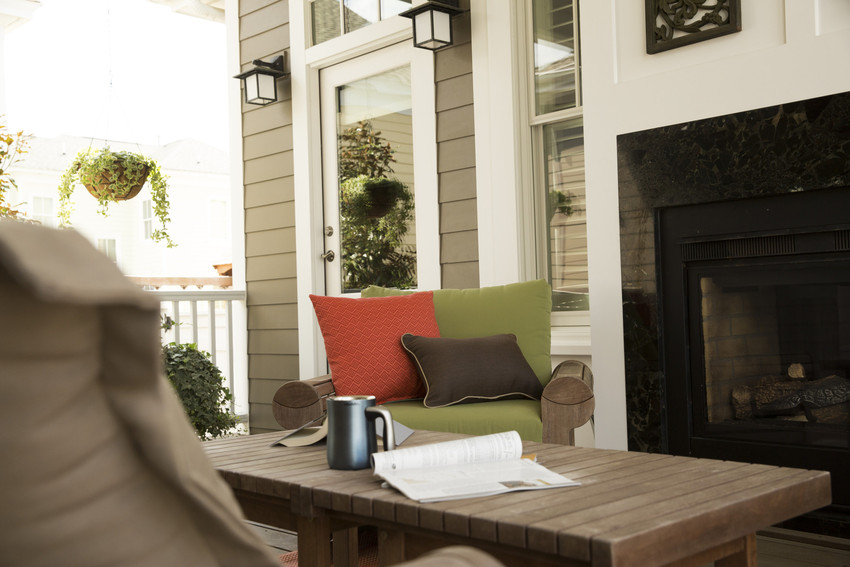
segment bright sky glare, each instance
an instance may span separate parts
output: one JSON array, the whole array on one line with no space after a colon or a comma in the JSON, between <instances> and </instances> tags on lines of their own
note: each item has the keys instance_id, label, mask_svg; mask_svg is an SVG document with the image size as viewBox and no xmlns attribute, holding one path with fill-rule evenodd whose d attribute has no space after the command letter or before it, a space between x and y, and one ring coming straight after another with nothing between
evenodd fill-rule
<instances>
[{"instance_id":1,"label":"bright sky glare","mask_svg":"<svg viewBox=\"0 0 850 567\"><path fill-rule=\"evenodd\" d=\"M165 144L182 138L193 138L224 150L228 149L227 92L229 81L235 81L227 73L225 24L174 13L169 7L144 0L43 0L30 21L6 34L6 119L10 126L38 136L50 137L62 134L150 144Z\"/></svg>"}]
</instances>

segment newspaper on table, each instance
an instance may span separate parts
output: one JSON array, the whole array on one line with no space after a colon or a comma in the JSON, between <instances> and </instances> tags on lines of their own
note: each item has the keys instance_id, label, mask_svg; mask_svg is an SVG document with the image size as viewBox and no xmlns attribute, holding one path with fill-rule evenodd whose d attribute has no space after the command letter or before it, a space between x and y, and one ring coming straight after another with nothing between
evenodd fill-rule
<instances>
[{"instance_id":1,"label":"newspaper on table","mask_svg":"<svg viewBox=\"0 0 850 567\"><path fill-rule=\"evenodd\" d=\"M545 489L579 485L579 483L547 469L530 458L523 458L521 438L516 431L505 432L372 454L373 472L409 498L421 502L433 502L487 496L515 491Z\"/></svg>"}]
</instances>

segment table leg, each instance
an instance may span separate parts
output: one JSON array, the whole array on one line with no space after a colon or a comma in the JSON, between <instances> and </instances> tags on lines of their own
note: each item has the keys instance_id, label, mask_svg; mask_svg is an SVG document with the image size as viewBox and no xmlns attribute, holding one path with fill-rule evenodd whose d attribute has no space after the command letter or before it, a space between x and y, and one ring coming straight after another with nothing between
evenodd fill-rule
<instances>
[{"instance_id":1,"label":"table leg","mask_svg":"<svg viewBox=\"0 0 850 567\"><path fill-rule=\"evenodd\" d=\"M333 531L333 561L334 567L357 567L359 559L358 534L358 527L338 529Z\"/></svg>"},{"instance_id":2,"label":"table leg","mask_svg":"<svg viewBox=\"0 0 850 567\"><path fill-rule=\"evenodd\" d=\"M312 518L299 517L297 523L297 538L299 567L326 567L331 564L331 522L327 516L320 515Z\"/></svg>"},{"instance_id":3,"label":"table leg","mask_svg":"<svg viewBox=\"0 0 850 567\"><path fill-rule=\"evenodd\" d=\"M378 563L380 567L392 565L405 561L405 537L403 531L385 529L381 528L378 532Z\"/></svg>"},{"instance_id":4,"label":"table leg","mask_svg":"<svg viewBox=\"0 0 850 567\"><path fill-rule=\"evenodd\" d=\"M756 533L748 534L744 539L744 544L742 550L722 559L716 560L715 567L757 567L758 562L757 558L756 539Z\"/></svg>"}]
</instances>

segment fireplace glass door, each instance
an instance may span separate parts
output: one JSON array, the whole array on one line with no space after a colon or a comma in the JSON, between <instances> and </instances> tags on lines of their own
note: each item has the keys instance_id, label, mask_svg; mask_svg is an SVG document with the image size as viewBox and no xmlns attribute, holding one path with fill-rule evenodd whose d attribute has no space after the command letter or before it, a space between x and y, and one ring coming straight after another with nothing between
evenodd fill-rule
<instances>
[{"instance_id":1,"label":"fireplace glass door","mask_svg":"<svg viewBox=\"0 0 850 567\"><path fill-rule=\"evenodd\" d=\"M695 395L694 430L695 435L722 439L836 448L850 447L850 304L850 260L813 255L805 258L780 258L752 260L715 261L688 266L689 327L692 376Z\"/></svg>"}]
</instances>

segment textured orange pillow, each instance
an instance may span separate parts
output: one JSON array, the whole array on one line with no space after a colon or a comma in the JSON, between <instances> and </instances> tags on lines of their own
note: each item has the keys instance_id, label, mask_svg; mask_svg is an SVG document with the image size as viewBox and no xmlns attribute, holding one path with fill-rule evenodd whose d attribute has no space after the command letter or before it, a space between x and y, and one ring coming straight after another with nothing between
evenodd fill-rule
<instances>
[{"instance_id":1,"label":"textured orange pillow","mask_svg":"<svg viewBox=\"0 0 850 567\"><path fill-rule=\"evenodd\" d=\"M408 333L429 337L439 337L439 330L434 313L433 293L429 291L400 296L373 298L347 298L310 295L324 340L333 383L337 395L374 395L378 404L389 401L424 397L425 389L412 362L401 345L400 339L403 334Z\"/></svg>"}]
</instances>

